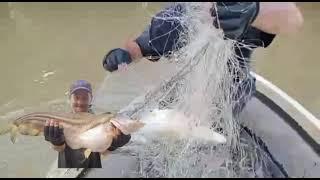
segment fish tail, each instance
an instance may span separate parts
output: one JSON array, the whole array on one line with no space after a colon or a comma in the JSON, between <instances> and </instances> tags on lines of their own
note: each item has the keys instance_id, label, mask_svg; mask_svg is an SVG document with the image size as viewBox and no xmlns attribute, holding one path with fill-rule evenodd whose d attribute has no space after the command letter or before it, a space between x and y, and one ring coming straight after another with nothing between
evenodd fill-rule
<instances>
[{"instance_id":1,"label":"fish tail","mask_svg":"<svg viewBox=\"0 0 320 180\"><path fill-rule=\"evenodd\" d=\"M10 139L12 143L15 143L18 132L18 126L17 126L14 124L10 124L6 125L2 125L2 127L0 129L0 135L4 135L10 133Z\"/></svg>"},{"instance_id":2,"label":"fish tail","mask_svg":"<svg viewBox=\"0 0 320 180\"><path fill-rule=\"evenodd\" d=\"M0 129L0 135L4 135L10 132L13 126L11 124L9 125L2 125L2 127Z\"/></svg>"},{"instance_id":3,"label":"fish tail","mask_svg":"<svg viewBox=\"0 0 320 180\"><path fill-rule=\"evenodd\" d=\"M17 141L16 140L18 132L18 126L14 125L12 125L10 133L10 139L13 144Z\"/></svg>"}]
</instances>

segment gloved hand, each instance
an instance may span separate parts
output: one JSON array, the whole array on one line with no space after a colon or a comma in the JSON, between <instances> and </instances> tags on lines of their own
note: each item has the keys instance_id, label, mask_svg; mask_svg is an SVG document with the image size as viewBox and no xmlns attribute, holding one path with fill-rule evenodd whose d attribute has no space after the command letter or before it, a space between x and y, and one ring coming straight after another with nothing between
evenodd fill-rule
<instances>
[{"instance_id":1,"label":"gloved hand","mask_svg":"<svg viewBox=\"0 0 320 180\"><path fill-rule=\"evenodd\" d=\"M259 11L259 2L216 2L213 6L211 10L211 14L214 18L213 25L218 28L222 28L224 32L226 38L229 38L235 40L241 40L242 37L248 28L248 27L255 19Z\"/></svg>"},{"instance_id":2,"label":"gloved hand","mask_svg":"<svg viewBox=\"0 0 320 180\"><path fill-rule=\"evenodd\" d=\"M112 143L108 149L106 150L111 151L113 151L123 146L129 142L131 138L131 135L130 134L126 135L122 133L121 133L114 139L113 139Z\"/></svg>"},{"instance_id":3,"label":"gloved hand","mask_svg":"<svg viewBox=\"0 0 320 180\"><path fill-rule=\"evenodd\" d=\"M60 146L64 144L65 143L65 139L63 131L63 128L59 128L59 123L57 122L54 123L51 119L50 123L48 120L46 123L44 128L44 132L45 140L50 142L54 145L56 146Z\"/></svg>"},{"instance_id":4,"label":"gloved hand","mask_svg":"<svg viewBox=\"0 0 320 180\"><path fill-rule=\"evenodd\" d=\"M108 52L108 54L104 57L103 61L103 65L104 69L110 72L112 72L116 70L118 70L118 66L124 63L126 64L130 64L132 61L132 60L128 51L125 50L120 48L116 48Z\"/></svg>"}]
</instances>

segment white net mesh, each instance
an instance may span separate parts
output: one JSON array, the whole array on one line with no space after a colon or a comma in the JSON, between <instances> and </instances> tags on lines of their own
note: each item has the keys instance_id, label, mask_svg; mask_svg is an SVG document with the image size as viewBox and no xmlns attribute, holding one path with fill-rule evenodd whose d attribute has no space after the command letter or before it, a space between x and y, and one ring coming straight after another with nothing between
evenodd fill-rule
<instances>
[{"instance_id":1,"label":"white net mesh","mask_svg":"<svg viewBox=\"0 0 320 180\"><path fill-rule=\"evenodd\" d=\"M162 18L174 24L177 20L181 26L175 28L169 33L179 33L179 39L174 45L176 51L172 51L170 62L177 67L177 73L169 80L164 82L157 88L147 94L144 99L134 105L133 109L123 112L130 117L142 119L151 109L171 109L178 114L183 114L186 118L177 120L173 114L165 120L170 124L174 121L181 121L180 127L175 124L177 130L185 128L190 129L200 126L209 128L224 135L228 141L224 144L219 145L191 138L180 138L174 134L167 133L151 135L152 131L140 131L141 136L133 135L132 144L128 147L132 152L136 152L140 163L140 176L145 177L252 177L249 172L252 171L252 161L256 156L255 152L249 154L242 148L246 143L241 143L239 138L240 128L235 115L240 108L240 101L248 99L250 92L243 90L239 91L240 88L251 89L252 81L248 81L244 87L239 85L248 80L248 65L239 62L234 52L235 42L231 40L224 40L222 31L212 26L212 19L209 15L210 3L180 3L184 8L185 13L181 13L180 9L165 9L163 16L154 18ZM151 44L158 38L167 37L168 33L150 40ZM145 120L147 124L153 122ZM169 38L164 42L170 42Z\"/></svg>"}]
</instances>

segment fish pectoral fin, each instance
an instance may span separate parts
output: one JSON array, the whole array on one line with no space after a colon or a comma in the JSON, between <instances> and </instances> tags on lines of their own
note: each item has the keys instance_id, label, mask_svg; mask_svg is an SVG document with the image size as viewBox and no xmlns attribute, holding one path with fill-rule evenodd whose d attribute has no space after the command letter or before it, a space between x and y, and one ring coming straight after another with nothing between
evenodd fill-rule
<instances>
[{"instance_id":1,"label":"fish pectoral fin","mask_svg":"<svg viewBox=\"0 0 320 180\"><path fill-rule=\"evenodd\" d=\"M86 159L89 157L92 151L91 149L87 149L84 151L84 155Z\"/></svg>"}]
</instances>

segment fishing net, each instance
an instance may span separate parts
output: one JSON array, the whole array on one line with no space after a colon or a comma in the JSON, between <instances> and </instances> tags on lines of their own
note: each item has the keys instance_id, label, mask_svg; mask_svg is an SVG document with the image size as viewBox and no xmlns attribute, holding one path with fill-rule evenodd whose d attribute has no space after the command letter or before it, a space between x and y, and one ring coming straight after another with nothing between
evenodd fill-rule
<instances>
[{"instance_id":1,"label":"fishing net","mask_svg":"<svg viewBox=\"0 0 320 180\"><path fill-rule=\"evenodd\" d=\"M189 2L187 3L177 3L177 8L163 10L162 16L154 17L174 24L179 21L179 25L168 33L178 33L180 38L174 44L174 51L170 52L170 56L162 57L159 61L165 61L176 68L176 73L153 89L133 104L131 108L121 114L135 118L143 119L144 115L155 109L170 109L177 114L183 114L187 119L180 119L185 126L174 127L178 129L184 128L191 129L198 126L204 126L226 137L226 144L215 144L191 138L180 138L170 134L153 136L143 131L136 133L139 135L133 135L131 144L126 147L139 158L139 177L146 177L255 177L252 173L256 155L255 151L248 152L247 143L240 139L240 126L237 120L237 115L242 107L242 103L248 100L252 92L253 81L248 75L248 66L245 61L239 62L233 47L241 45L231 40L224 39L223 32L212 25L212 18L209 14L212 3L199 3ZM164 34L149 40L151 44L156 42L156 38L168 38L166 42L170 43L169 34ZM167 121L172 121L176 116L169 116ZM166 50L166 46L162 49L156 49L160 51ZM139 141L139 137L144 139Z\"/></svg>"}]
</instances>

